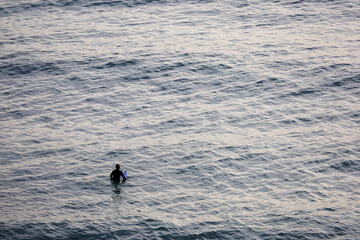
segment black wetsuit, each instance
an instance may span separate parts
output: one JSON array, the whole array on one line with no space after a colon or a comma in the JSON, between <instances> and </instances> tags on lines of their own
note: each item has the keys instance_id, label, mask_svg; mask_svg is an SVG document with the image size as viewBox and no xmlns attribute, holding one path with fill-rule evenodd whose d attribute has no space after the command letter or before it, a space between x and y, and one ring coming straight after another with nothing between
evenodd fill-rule
<instances>
[{"instance_id":1,"label":"black wetsuit","mask_svg":"<svg viewBox=\"0 0 360 240\"><path fill-rule=\"evenodd\" d=\"M126 179L122 171L117 169L116 169L114 170L113 170L110 176L113 180L121 181L120 180L120 176L122 176L124 180L125 179Z\"/></svg>"}]
</instances>

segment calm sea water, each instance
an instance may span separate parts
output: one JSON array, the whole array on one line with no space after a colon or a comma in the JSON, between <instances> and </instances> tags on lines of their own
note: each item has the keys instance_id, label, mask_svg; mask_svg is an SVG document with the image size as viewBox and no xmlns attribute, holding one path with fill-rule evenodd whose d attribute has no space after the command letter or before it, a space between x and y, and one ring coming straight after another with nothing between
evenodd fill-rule
<instances>
[{"instance_id":1,"label":"calm sea water","mask_svg":"<svg viewBox=\"0 0 360 240\"><path fill-rule=\"evenodd\" d=\"M6 0L0 2L0 165L0 239L360 239L360 3L356 0L333 1L329 0L248 0ZM117 162L129 173L129 179L123 184L112 183L108 177Z\"/></svg>"}]
</instances>

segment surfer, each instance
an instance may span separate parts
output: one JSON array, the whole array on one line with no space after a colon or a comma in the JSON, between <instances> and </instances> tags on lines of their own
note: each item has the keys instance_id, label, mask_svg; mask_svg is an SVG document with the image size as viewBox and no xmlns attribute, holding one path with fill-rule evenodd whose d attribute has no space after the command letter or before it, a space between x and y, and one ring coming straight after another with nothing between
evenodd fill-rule
<instances>
[{"instance_id":1,"label":"surfer","mask_svg":"<svg viewBox=\"0 0 360 240\"><path fill-rule=\"evenodd\" d=\"M126 178L123 173L120 169L120 165L118 164L116 164L116 169L112 171L112 174L111 172L110 176L112 180L120 181L120 176L123 177L123 178L125 182Z\"/></svg>"}]
</instances>

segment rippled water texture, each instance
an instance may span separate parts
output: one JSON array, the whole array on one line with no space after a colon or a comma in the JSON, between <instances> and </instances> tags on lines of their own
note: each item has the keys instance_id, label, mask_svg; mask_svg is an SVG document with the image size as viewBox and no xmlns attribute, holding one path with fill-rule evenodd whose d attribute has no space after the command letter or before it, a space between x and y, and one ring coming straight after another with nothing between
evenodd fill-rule
<instances>
[{"instance_id":1,"label":"rippled water texture","mask_svg":"<svg viewBox=\"0 0 360 240\"><path fill-rule=\"evenodd\" d=\"M127 1L103 0L10 0L0 2L1 35L0 76L0 239L283 239L360 239L360 143L360 70L360 2L355 0L334 1L326 0L278 1L202 0L131 0ZM112 183L108 177L117 162L130 174L128 180L120 184Z\"/></svg>"}]
</instances>

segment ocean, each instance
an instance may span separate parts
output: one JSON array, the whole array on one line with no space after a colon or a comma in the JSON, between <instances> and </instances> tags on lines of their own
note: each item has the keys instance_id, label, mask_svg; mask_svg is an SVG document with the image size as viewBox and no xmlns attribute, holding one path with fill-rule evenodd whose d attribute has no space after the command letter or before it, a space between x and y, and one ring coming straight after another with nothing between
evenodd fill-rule
<instances>
[{"instance_id":1,"label":"ocean","mask_svg":"<svg viewBox=\"0 0 360 240\"><path fill-rule=\"evenodd\" d=\"M2 0L0 6L0 239L360 239L360 2L356 0L138 0ZM116 164L128 172L128 180L120 183L112 182L109 177Z\"/></svg>"}]
</instances>

